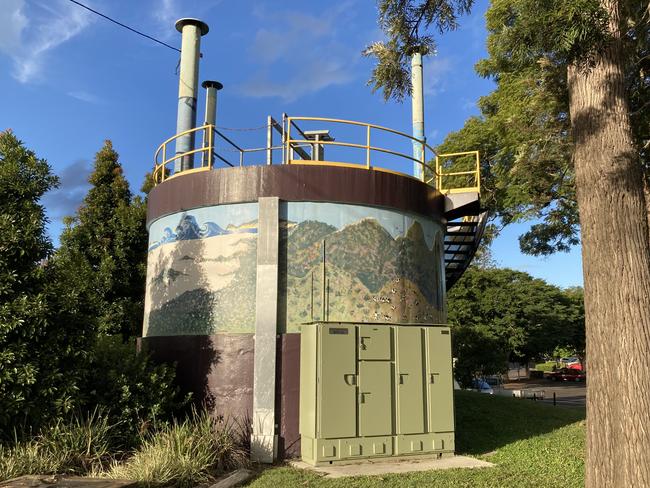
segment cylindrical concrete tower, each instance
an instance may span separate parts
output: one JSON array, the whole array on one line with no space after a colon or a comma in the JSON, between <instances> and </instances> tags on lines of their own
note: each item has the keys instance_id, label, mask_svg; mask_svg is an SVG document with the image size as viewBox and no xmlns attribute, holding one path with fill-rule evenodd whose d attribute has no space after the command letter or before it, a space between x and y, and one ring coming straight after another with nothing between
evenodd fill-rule
<instances>
[{"instance_id":1,"label":"cylindrical concrete tower","mask_svg":"<svg viewBox=\"0 0 650 488\"><path fill-rule=\"evenodd\" d=\"M443 175L443 165L425 165L428 173L416 178L373 162L373 153L413 161L421 168L425 152L412 157L391 148L379 148L372 139L373 131L405 138L402 142L416 142L416 149L433 151L416 130L416 137L373 124L312 117L284 117L281 125L269 117L266 148L249 149L267 153L266 164L247 166L243 164L244 149L219 132L214 132L240 152L240 167L228 162L229 153L216 154L212 135L199 151L209 155L207 164L194 170L189 162L173 173L167 170L167 140L155 155L163 154L154 171L157 186L149 193L147 222L149 243L142 346L158 360L176 362L178 383L215 414L239 421L250 428L252 458L265 462L299 453L300 330L316 322L423 327L446 323L445 294L446 268L458 279L472 255L477 222L459 221L449 230L447 220L478 214L478 152L451 154L476 157L475 185L443 192L446 176L469 175L474 170ZM195 119L197 66L182 67L179 103L179 133L192 127ZM207 33L207 26L198 20L184 19L177 23L193 60L197 61L200 34ZM302 131L295 122L345 124L344 137L333 138L323 127ZM327 160L335 151L323 150L328 145L357 150L349 162ZM182 162L193 149L190 133L175 137ZM214 122L211 98L220 84L209 84L206 123ZM363 130L363 143L345 141L346 130ZM272 147L272 130L281 132L282 147ZM282 149L282 164L272 164L271 151ZM231 167L214 168L215 160ZM347 378L347 385L356 388L356 383Z\"/></svg>"}]
</instances>

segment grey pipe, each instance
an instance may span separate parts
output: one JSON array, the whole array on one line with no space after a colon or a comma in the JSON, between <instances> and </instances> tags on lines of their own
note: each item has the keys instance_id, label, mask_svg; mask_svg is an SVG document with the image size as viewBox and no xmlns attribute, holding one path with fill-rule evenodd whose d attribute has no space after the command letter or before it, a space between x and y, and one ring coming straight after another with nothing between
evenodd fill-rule
<instances>
[{"instance_id":1,"label":"grey pipe","mask_svg":"<svg viewBox=\"0 0 650 488\"><path fill-rule=\"evenodd\" d=\"M216 126L217 100L217 91L221 90L223 86L219 81L207 80L200 85L206 90L206 100L204 125ZM203 150L202 157L202 166L206 166L210 164L211 158L209 153ZM209 145L210 135L207 128L203 133L203 147L205 148ZM214 134L212 134L212 147L209 151L214 151L215 142L214 139Z\"/></svg>"},{"instance_id":2,"label":"grey pipe","mask_svg":"<svg viewBox=\"0 0 650 488\"><path fill-rule=\"evenodd\" d=\"M422 54L416 51L412 56L412 68L411 72L412 80L412 131L413 137L418 140L413 142L413 158L416 160L413 164L413 176L419 179L423 180L423 166L418 161L422 161L424 148L422 142L425 142L424 131L424 107L423 84Z\"/></svg>"},{"instance_id":3,"label":"grey pipe","mask_svg":"<svg viewBox=\"0 0 650 488\"><path fill-rule=\"evenodd\" d=\"M205 118L204 125L216 125L217 99L217 92L223 88L223 86L219 81L207 80L200 85L206 90L206 95Z\"/></svg>"},{"instance_id":4,"label":"grey pipe","mask_svg":"<svg viewBox=\"0 0 650 488\"><path fill-rule=\"evenodd\" d=\"M179 89L177 123L177 134L192 129L196 127L196 108L198 85L200 47L200 38L209 32L209 26L198 19L184 18L177 21L175 26L182 36L179 82ZM182 135L176 139L176 155L182 154L193 150L195 141L194 133ZM175 160L174 172L182 171L193 168L194 164L193 154Z\"/></svg>"}]
</instances>

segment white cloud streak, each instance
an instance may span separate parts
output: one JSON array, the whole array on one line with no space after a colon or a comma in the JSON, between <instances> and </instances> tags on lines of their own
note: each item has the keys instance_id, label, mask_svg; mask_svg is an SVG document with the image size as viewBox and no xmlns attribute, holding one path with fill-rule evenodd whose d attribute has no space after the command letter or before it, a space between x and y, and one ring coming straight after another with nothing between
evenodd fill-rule
<instances>
[{"instance_id":1,"label":"white cloud streak","mask_svg":"<svg viewBox=\"0 0 650 488\"><path fill-rule=\"evenodd\" d=\"M329 5L327 10L318 16L296 11L268 11L259 7L252 13L265 23L257 32L249 50L249 60L260 67L251 78L243 83L241 90L244 95L252 97L279 97L287 103L330 86L347 84L358 77L354 69L361 58L362 42L349 41L349 34L343 38L338 31L346 28L349 18L350 2L345 1L335 5Z\"/></svg>"},{"instance_id":2,"label":"white cloud streak","mask_svg":"<svg viewBox=\"0 0 650 488\"><path fill-rule=\"evenodd\" d=\"M89 12L63 0L54 0L44 4L36 3L30 6L28 13L26 0L4 0L3 13L0 17L0 50L10 57L14 63L12 76L21 83L28 83L36 81L41 77L44 65L50 52L79 34L94 20Z\"/></svg>"},{"instance_id":3,"label":"white cloud streak","mask_svg":"<svg viewBox=\"0 0 650 488\"><path fill-rule=\"evenodd\" d=\"M180 18L179 8L176 0L157 0L153 7L153 15L154 19L158 24L159 35L167 40L173 37L176 31L173 27L176 20Z\"/></svg>"}]
</instances>

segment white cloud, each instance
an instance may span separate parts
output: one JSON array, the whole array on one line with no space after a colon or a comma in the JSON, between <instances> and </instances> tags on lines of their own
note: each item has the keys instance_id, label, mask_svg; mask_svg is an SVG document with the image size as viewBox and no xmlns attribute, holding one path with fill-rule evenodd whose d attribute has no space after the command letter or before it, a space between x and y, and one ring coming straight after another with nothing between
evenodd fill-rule
<instances>
[{"instance_id":1,"label":"white cloud","mask_svg":"<svg viewBox=\"0 0 650 488\"><path fill-rule=\"evenodd\" d=\"M25 0L4 0L3 13L0 17L0 50L12 58L14 65L12 76L21 83L27 83L35 81L40 77L46 59L49 53L60 45L78 35L94 20L89 12L64 0L53 0L45 4L39 3L31 4L28 13Z\"/></svg>"},{"instance_id":2,"label":"white cloud","mask_svg":"<svg viewBox=\"0 0 650 488\"><path fill-rule=\"evenodd\" d=\"M169 39L175 35L176 31L173 27L176 20L180 19L179 8L176 0L157 0L152 9L154 19L159 25L160 36Z\"/></svg>"},{"instance_id":3,"label":"white cloud","mask_svg":"<svg viewBox=\"0 0 650 488\"><path fill-rule=\"evenodd\" d=\"M82 90L76 91L71 91L66 94L73 98L87 103L96 104L102 104L104 101L95 95Z\"/></svg>"},{"instance_id":4,"label":"white cloud","mask_svg":"<svg viewBox=\"0 0 650 488\"><path fill-rule=\"evenodd\" d=\"M447 76L452 72L452 64L449 58L444 58L427 56L423 58L423 85L424 94L428 96L435 96L443 92L444 92L446 83Z\"/></svg>"},{"instance_id":5,"label":"white cloud","mask_svg":"<svg viewBox=\"0 0 650 488\"><path fill-rule=\"evenodd\" d=\"M241 91L247 96L256 97L277 97L289 102L308 94L317 92L329 86L346 84L357 78L356 66L359 62L364 44L361 38L350 40L351 21L355 14L349 1L345 0L334 5L329 5L319 16L303 12L270 10L257 6L253 11L253 15L259 19L262 26L257 32L249 49L249 59L252 64L260 66L251 79L242 83Z\"/></svg>"}]
</instances>

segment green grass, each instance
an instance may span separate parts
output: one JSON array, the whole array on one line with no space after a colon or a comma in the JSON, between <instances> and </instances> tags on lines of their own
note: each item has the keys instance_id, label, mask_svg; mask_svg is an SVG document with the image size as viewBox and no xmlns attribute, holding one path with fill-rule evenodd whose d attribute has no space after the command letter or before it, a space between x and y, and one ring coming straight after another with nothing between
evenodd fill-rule
<instances>
[{"instance_id":1,"label":"green grass","mask_svg":"<svg viewBox=\"0 0 650 488\"><path fill-rule=\"evenodd\" d=\"M584 409L555 407L524 400L460 391L456 393L456 432L457 454L470 455L495 463L495 467L484 469L459 469L384 476L325 479L313 473L286 467L271 468L263 472L248 486L256 488L301 486L334 488L339 487L491 487L578 487L584 485L584 456L585 444Z\"/></svg>"},{"instance_id":2,"label":"green grass","mask_svg":"<svg viewBox=\"0 0 650 488\"><path fill-rule=\"evenodd\" d=\"M551 372L553 369L553 367L558 367L557 363L554 361L547 361L549 362L540 363L536 364L535 369L541 371L547 372Z\"/></svg>"}]
</instances>

